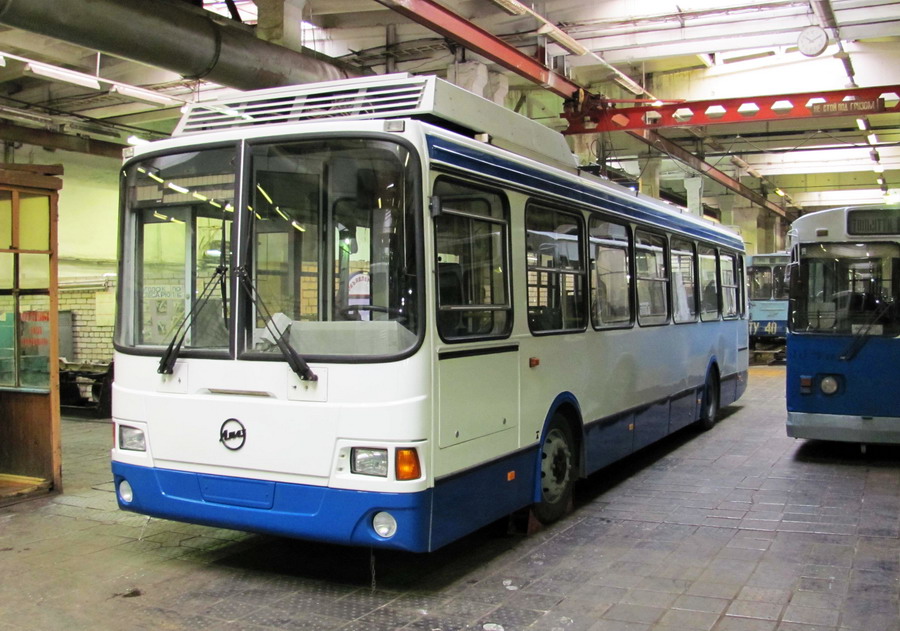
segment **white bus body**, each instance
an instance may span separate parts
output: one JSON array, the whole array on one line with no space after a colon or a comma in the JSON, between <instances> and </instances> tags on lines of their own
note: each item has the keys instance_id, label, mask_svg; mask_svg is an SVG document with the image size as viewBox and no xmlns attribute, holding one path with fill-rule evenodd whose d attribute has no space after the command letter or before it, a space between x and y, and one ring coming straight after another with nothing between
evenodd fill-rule
<instances>
[{"instance_id":1,"label":"white bus body","mask_svg":"<svg viewBox=\"0 0 900 631\"><path fill-rule=\"evenodd\" d=\"M573 481L698 420L711 426L719 406L736 401L746 386L748 343L741 240L731 232L636 193L575 171L563 139L542 126L432 77L393 76L254 92L193 108L173 138L136 149L123 170L122 244L113 410L117 436L111 459L121 508L183 521L341 543L429 551L531 504L540 519L553 522L568 509ZM393 113L390 103L417 91L421 99ZM185 342L167 352L181 324Z\"/></svg>"}]
</instances>

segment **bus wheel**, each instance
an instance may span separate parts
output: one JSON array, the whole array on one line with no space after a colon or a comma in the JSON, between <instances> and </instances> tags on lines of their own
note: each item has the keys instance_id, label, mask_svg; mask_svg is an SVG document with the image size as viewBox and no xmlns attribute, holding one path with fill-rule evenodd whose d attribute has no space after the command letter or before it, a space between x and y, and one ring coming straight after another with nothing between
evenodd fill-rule
<instances>
[{"instance_id":1,"label":"bus wheel","mask_svg":"<svg viewBox=\"0 0 900 631\"><path fill-rule=\"evenodd\" d=\"M714 368L709 371L704 387L701 405L701 412L699 422L700 427L704 430L709 430L715 425L719 409L720 393L718 376L717 372Z\"/></svg>"},{"instance_id":2,"label":"bus wheel","mask_svg":"<svg viewBox=\"0 0 900 631\"><path fill-rule=\"evenodd\" d=\"M535 516L541 523L548 524L557 521L570 509L574 482L575 464L572 435L568 424L563 416L557 414L552 418L541 447L540 458L541 458L540 469L541 499L532 509Z\"/></svg>"}]
</instances>

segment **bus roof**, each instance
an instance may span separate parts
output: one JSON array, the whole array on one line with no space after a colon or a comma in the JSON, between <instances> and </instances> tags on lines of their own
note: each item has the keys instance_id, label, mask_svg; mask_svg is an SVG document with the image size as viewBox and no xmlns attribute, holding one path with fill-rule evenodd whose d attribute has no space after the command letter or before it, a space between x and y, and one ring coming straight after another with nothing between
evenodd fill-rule
<instances>
[{"instance_id":1,"label":"bus roof","mask_svg":"<svg viewBox=\"0 0 900 631\"><path fill-rule=\"evenodd\" d=\"M841 207L813 212L796 219L792 224L789 234L793 242L828 241L864 237L868 239L896 239L900 233L900 205L896 204L886 205L865 205Z\"/></svg>"},{"instance_id":2,"label":"bus roof","mask_svg":"<svg viewBox=\"0 0 900 631\"><path fill-rule=\"evenodd\" d=\"M457 131L464 130L471 136L486 135L492 144L555 166L575 170L576 161L564 137L558 132L482 97L434 76L413 76L406 72L386 75L280 87L269 89L232 93L212 100L189 104L172 136L176 136L264 125L279 125L329 119L379 119L416 118Z\"/></svg>"}]
</instances>

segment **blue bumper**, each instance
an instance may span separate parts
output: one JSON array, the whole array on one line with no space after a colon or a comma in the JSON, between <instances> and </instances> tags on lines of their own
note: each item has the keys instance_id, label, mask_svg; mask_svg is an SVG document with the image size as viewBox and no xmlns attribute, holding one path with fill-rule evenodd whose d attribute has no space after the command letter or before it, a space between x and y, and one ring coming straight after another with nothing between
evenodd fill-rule
<instances>
[{"instance_id":1,"label":"blue bumper","mask_svg":"<svg viewBox=\"0 0 900 631\"><path fill-rule=\"evenodd\" d=\"M210 475L130 465L113 461L112 467L119 505L122 509L156 517L217 527L335 543L425 552L431 550L430 531L432 507L432 490L415 493L378 493ZM388 511L398 522L397 534L387 539L377 536L371 525L373 516L380 511ZM133 501L124 503L117 490L124 479L133 489Z\"/></svg>"}]
</instances>

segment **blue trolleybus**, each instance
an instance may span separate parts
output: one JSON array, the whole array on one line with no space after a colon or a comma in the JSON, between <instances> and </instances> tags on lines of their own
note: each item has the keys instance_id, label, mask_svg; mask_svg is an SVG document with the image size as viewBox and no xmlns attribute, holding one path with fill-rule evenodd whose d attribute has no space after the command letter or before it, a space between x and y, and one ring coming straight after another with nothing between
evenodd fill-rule
<instances>
[{"instance_id":1,"label":"blue trolleybus","mask_svg":"<svg viewBox=\"0 0 900 631\"><path fill-rule=\"evenodd\" d=\"M387 76L242 93L189 107L172 138L135 149L122 168L121 259L115 358L113 471L119 504L124 510L201 524L354 545L428 551L523 508L545 523L559 519L570 507L573 481L692 423L713 424L719 407L736 401L746 386L748 355L742 241L727 229L578 171L564 137L543 126L434 77Z\"/></svg>"},{"instance_id":2,"label":"blue trolleybus","mask_svg":"<svg viewBox=\"0 0 900 631\"><path fill-rule=\"evenodd\" d=\"M792 225L791 320L787 344L787 434L792 437L864 443L900 443L900 362L900 206L840 208L812 213L796 220Z\"/></svg>"},{"instance_id":3,"label":"blue trolleybus","mask_svg":"<svg viewBox=\"0 0 900 631\"><path fill-rule=\"evenodd\" d=\"M758 343L779 343L784 341L786 337L788 313L788 288L785 274L790 258L789 252L778 252L765 254L747 255L747 264L750 340L752 348Z\"/></svg>"}]
</instances>

